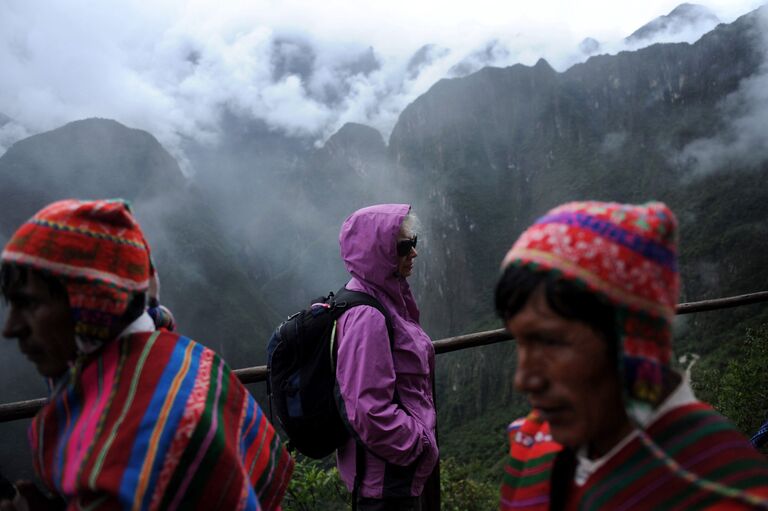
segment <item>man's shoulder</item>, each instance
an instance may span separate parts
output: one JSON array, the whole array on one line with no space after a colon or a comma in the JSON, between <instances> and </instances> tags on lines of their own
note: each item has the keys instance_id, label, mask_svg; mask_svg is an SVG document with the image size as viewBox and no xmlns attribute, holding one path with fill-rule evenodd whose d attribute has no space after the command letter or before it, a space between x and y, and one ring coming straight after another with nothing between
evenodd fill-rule
<instances>
[{"instance_id":1,"label":"man's shoulder","mask_svg":"<svg viewBox=\"0 0 768 511\"><path fill-rule=\"evenodd\" d=\"M191 338L179 333L163 329L149 332L141 332L133 333L123 338L124 348L126 351L139 352L143 350L164 351L182 350L190 348L204 349L209 350L207 347Z\"/></svg>"},{"instance_id":2,"label":"man's shoulder","mask_svg":"<svg viewBox=\"0 0 768 511\"><path fill-rule=\"evenodd\" d=\"M186 371L195 368L199 369L213 366L220 367L228 373L231 369L218 353L203 344L181 334L164 330L135 333L123 338L121 349L124 355L124 367L141 370L143 378L150 377L154 373L167 372L175 368Z\"/></svg>"},{"instance_id":3,"label":"man's shoulder","mask_svg":"<svg viewBox=\"0 0 768 511\"><path fill-rule=\"evenodd\" d=\"M685 430L689 432L700 429L704 432L732 432L746 439L737 429L733 423L714 409L711 405L700 401L696 401L672 407L646 428L649 434L661 441L674 436L678 431Z\"/></svg>"},{"instance_id":4,"label":"man's shoulder","mask_svg":"<svg viewBox=\"0 0 768 511\"><path fill-rule=\"evenodd\" d=\"M746 436L728 419L704 402L696 402L677 407L667 412L648 428L648 434L656 443L668 453L680 458L695 457L699 459L707 453L711 454L712 460L718 460L717 465L723 466L730 463L743 464L750 460L768 476L768 461L757 451L753 447Z\"/></svg>"},{"instance_id":5,"label":"man's shoulder","mask_svg":"<svg viewBox=\"0 0 768 511\"><path fill-rule=\"evenodd\" d=\"M680 503L673 509L696 509L692 503L708 497L717 505L733 504L747 494L768 497L768 463L750 444L748 440L731 422L705 403L693 402L674 407L661 416L642 434L637 436L595 473L585 495L585 502L594 504L585 508L613 508L621 501L644 498L643 502L651 507L676 502ZM657 491L649 495L646 490L650 481L659 485ZM612 491L615 497L607 497Z\"/></svg>"}]
</instances>

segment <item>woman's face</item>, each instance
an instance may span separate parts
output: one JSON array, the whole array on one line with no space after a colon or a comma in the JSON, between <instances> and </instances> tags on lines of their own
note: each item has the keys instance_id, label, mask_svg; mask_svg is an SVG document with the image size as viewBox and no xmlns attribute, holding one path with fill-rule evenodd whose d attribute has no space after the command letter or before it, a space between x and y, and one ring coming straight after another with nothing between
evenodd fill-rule
<instances>
[{"instance_id":1,"label":"woman's face","mask_svg":"<svg viewBox=\"0 0 768 511\"><path fill-rule=\"evenodd\" d=\"M418 255L416 248L417 237L413 236L412 238L407 237L401 232L398 238L398 274L405 278L409 277L413 272L414 260Z\"/></svg>"}]
</instances>

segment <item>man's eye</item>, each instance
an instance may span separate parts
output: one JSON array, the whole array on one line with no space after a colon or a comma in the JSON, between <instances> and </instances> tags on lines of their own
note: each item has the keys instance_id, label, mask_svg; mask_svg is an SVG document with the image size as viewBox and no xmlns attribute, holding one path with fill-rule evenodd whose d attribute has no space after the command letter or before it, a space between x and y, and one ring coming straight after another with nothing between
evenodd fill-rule
<instances>
[{"instance_id":1,"label":"man's eye","mask_svg":"<svg viewBox=\"0 0 768 511\"><path fill-rule=\"evenodd\" d=\"M12 297L9 301L9 305L10 305L16 308L29 308L34 306L34 300L28 297L21 296L17 297Z\"/></svg>"}]
</instances>

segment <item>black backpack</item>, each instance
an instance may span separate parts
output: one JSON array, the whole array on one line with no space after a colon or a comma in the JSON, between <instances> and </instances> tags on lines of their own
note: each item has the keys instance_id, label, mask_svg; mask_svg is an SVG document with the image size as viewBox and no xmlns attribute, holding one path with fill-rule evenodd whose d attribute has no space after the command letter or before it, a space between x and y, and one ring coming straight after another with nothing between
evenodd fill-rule
<instances>
[{"instance_id":1,"label":"black backpack","mask_svg":"<svg viewBox=\"0 0 768 511\"><path fill-rule=\"evenodd\" d=\"M270 339L267 349L267 384L271 410L275 413L278 422L289 438L290 445L306 456L318 459L330 455L350 437L350 432L339 412L335 391L337 346L336 342L336 320L345 312L355 306L366 305L376 308L384 315L391 347L393 337L389 314L376 299L366 293L353 291L342 288L335 294L316 299L308 309L295 313L277 327Z\"/></svg>"}]
</instances>

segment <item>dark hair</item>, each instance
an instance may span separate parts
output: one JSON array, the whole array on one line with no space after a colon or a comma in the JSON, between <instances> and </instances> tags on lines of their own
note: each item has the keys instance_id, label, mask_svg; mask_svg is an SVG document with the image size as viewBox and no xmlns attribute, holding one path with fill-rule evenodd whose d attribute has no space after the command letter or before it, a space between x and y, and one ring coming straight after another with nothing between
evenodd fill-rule
<instances>
[{"instance_id":1,"label":"dark hair","mask_svg":"<svg viewBox=\"0 0 768 511\"><path fill-rule=\"evenodd\" d=\"M30 272L35 272L35 274L41 278L46 285L51 296L68 298L68 294L65 286L60 279L47 272L35 270L22 265L18 265L11 263L3 263L0 267L0 292L6 301L8 298L8 294L12 286L19 284L23 285L28 278ZM131 298L126 311L120 319L119 326L121 328L128 325L136 319L144 312L146 304L146 293L136 293Z\"/></svg>"},{"instance_id":2,"label":"dark hair","mask_svg":"<svg viewBox=\"0 0 768 511\"><path fill-rule=\"evenodd\" d=\"M509 266L503 273L497 283L495 291L495 307L498 315L504 320L510 319L522 309L535 289L542 283L545 287L545 294L548 305L556 313L565 318L586 323L597 332L603 335L612 349L616 350L618 341L616 327L616 312L614 307L602 297L581 287L573 282L556 276L551 273L537 272L527 267Z\"/></svg>"},{"instance_id":3,"label":"dark hair","mask_svg":"<svg viewBox=\"0 0 768 511\"><path fill-rule=\"evenodd\" d=\"M51 296L60 297L69 297L65 286L58 278L46 272L40 271L36 271L25 266L6 262L0 265L0 292L5 300L7 300L9 291L12 286L25 283L30 272L33 271L43 280Z\"/></svg>"}]
</instances>

